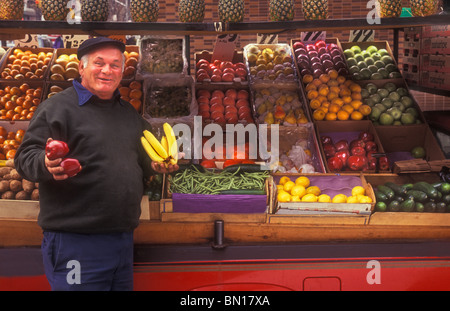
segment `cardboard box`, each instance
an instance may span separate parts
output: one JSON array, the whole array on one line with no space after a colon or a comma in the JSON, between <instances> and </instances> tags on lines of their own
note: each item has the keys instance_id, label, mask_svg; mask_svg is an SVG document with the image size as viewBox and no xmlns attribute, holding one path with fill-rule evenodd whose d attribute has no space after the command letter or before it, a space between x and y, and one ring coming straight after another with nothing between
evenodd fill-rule
<instances>
[{"instance_id":1,"label":"cardboard box","mask_svg":"<svg viewBox=\"0 0 450 311\"><path fill-rule=\"evenodd\" d=\"M269 85L267 86L274 85L287 84L298 85L298 78L294 62L294 57L291 50L289 45L285 44L249 44L245 46L243 51L244 55L244 60L247 67L247 71L249 72L249 82L254 84L263 85ZM247 56L249 55L249 49L255 46L261 51L268 48L274 51L277 49L281 49L285 50L291 59L290 61L293 73L292 79L288 79L288 78L280 80L267 80L257 76L257 75L252 73L252 67L256 67L256 65L250 66Z\"/></svg>"},{"instance_id":2,"label":"cardboard box","mask_svg":"<svg viewBox=\"0 0 450 311\"><path fill-rule=\"evenodd\" d=\"M446 37L450 36L450 25L446 24L448 25L431 25L423 26L422 29L422 36L423 38L430 37Z\"/></svg>"},{"instance_id":3,"label":"cardboard box","mask_svg":"<svg viewBox=\"0 0 450 311\"><path fill-rule=\"evenodd\" d=\"M419 124L414 126L399 126L393 129L391 127L387 128L382 126L377 126L376 131L391 164L394 164L394 170L395 173L415 172L427 172L431 171L431 166L426 162L444 160L445 157L439 145L427 124ZM413 148L419 146L423 146L426 152L426 156L424 160L418 160L413 158L410 152ZM396 162L400 162L396 165L395 164Z\"/></svg>"},{"instance_id":4,"label":"cardboard box","mask_svg":"<svg viewBox=\"0 0 450 311\"><path fill-rule=\"evenodd\" d=\"M268 223L285 224L356 224L363 225L367 224L375 205L375 199L372 187L366 181L363 175L354 174L350 175L320 174L274 174L273 201L268 217ZM366 190L365 194L371 198L372 203L354 203L350 204L344 203L293 202L277 202L277 186L282 176L288 176L293 182L300 176L305 176L309 178L310 182L310 186L318 186L322 194L327 194L332 198L337 194L341 193L350 196L352 188L356 186L362 186Z\"/></svg>"},{"instance_id":5,"label":"cardboard box","mask_svg":"<svg viewBox=\"0 0 450 311\"><path fill-rule=\"evenodd\" d=\"M52 63L55 56L55 50L52 48L19 48L23 51L30 51L35 54L37 54L41 52L47 53L51 51L52 55L51 59L48 64ZM2 65L0 69L0 73L4 71L4 70L8 65L10 63L8 59L10 55L14 53L15 48L10 48L12 49L9 49L6 55ZM44 71L42 79L31 79L27 78L22 81L23 82L38 81L45 80L47 79L50 72L50 68L48 65L48 68ZM14 80L9 80L1 78L0 82L11 81L16 81L13 79Z\"/></svg>"},{"instance_id":6,"label":"cardboard box","mask_svg":"<svg viewBox=\"0 0 450 311\"><path fill-rule=\"evenodd\" d=\"M450 54L450 36L446 37L442 37L424 38L422 39L421 52L423 54Z\"/></svg>"},{"instance_id":7,"label":"cardboard box","mask_svg":"<svg viewBox=\"0 0 450 311\"><path fill-rule=\"evenodd\" d=\"M421 57L422 71L445 72L450 73L450 54L446 55L440 55L422 54Z\"/></svg>"},{"instance_id":8,"label":"cardboard box","mask_svg":"<svg viewBox=\"0 0 450 311\"><path fill-rule=\"evenodd\" d=\"M422 71L420 80L422 85L427 87L434 88L442 90L450 90L450 75L446 72L438 72Z\"/></svg>"},{"instance_id":9,"label":"cardboard box","mask_svg":"<svg viewBox=\"0 0 450 311\"><path fill-rule=\"evenodd\" d=\"M197 65L200 60L203 59L211 63L213 52L207 51L205 50L201 52L197 52L194 54L195 70L195 74L197 87L211 84L212 85L224 85L228 87L232 86L239 87L248 87L248 72L246 67L245 69L247 72L243 79L239 77L235 77L232 82L223 82L225 81L217 82L212 82L210 78L202 81L197 81L197 73L198 69L199 69ZM243 52L235 50L231 61L233 64L240 63L244 63L244 59Z\"/></svg>"},{"instance_id":10,"label":"cardboard box","mask_svg":"<svg viewBox=\"0 0 450 311\"><path fill-rule=\"evenodd\" d=\"M350 144L351 140L357 139L360 132L367 132L371 133L374 137L374 141L377 145L379 154L384 152L383 146L371 121L367 120L360 121L319 121L315 122L317 134L317 138L319 142L320 148L321 153L327 173L332 173L328 165L326 156L321 139L322 136L328 136L332 138L333 144L343 139L346 140ZM339 174L352 174L359 173L359 171L340 171ZM375 171L366 171L369 173Z\"/></svg>"},{"instance_id":11,"label":"cardboard box","mask_svg":"<svg viewBox=\"0 0 450 311\"><path fill-rule=\"evenodd\" d=\"M341 42L340 44L342 48L343 51L350 48L355 45L360 46L361 50L365 50L366 49L370 46L372 45L378 48L379 49L385 49L387 50L390 57L392 58L393 62L399 71L399 67L397 62L393 55L393 53L388 42L389 41L368 41L366 42ZM374 80L369 80L372 81Z\"/></svg>"}]
</instances>

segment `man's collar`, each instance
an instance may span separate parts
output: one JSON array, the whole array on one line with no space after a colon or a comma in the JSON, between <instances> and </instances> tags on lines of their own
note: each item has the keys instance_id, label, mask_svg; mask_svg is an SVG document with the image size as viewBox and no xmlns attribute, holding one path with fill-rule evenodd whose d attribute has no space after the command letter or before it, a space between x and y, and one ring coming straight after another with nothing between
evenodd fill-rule
<instances>
[{"instance_id":1,"label":"man's collar","mask_svg":"<svg viewBox=\"0 0 450 311\"><path fill-rule=\"evenodd\" d=\"M73 80L73 85L78 95L78 104L81 106L88 102L92 97L92 96L96 96L93 94L81 84L81 80L82 79L78 78ZM113 95L113 99L117 99L122 104L123 104L121 99L120 98L120 92L116 88Z\"/></svg>"}]
</instances>

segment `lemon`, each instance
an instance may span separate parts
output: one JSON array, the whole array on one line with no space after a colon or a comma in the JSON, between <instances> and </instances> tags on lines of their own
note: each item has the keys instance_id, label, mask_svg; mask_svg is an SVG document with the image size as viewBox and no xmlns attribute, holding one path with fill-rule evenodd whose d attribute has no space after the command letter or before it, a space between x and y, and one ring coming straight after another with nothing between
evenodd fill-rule
<instances>
[{"instance_id":1,"label":"lemon","mask_svg":"<svg viewBox=\"0 0 450 311\"><path fill-rule=\"evenodd\" d=\"M317 202L317 196L311 193L307 194L305 194L301 199L302 202Z\"/></svg>"},{"instance_id":2,"label":"lemon","mask_svg":"<svg viewBox=\"0 0 450 311\"><path fill-rule=\"evenodd\" d=\"M284 186L279 184L278 186L277 184L277 189L278 191L283 190Z\"/></svg>"},{"instance_id":3,"label":"lemon","mask_svg":"<svg viewBox=\"0 0 450 311\"><path fill-rule=\"evenodd\" d=\"M291 202L301 202L301 198L297 195L293 195L292 197L291 195Z\"/></svg>"},{"instance_id":4,"label":"lemon","mask_svg":"<svg viewBox=\"0 0 450 311\"><path fill-rule=\"evenodd\" d=\"M290 181L290 178L286 176L285 176L281 177L281 178L279 182L279 184L283 185L288 181Z\"/></svg>"},{"instance_id":5,"label":"lemon","mask_svg":"<svg viewBox=\"0 0 450 311\"><path fill-rule=\"evenodd\" d=\"M359 203L372 203L372 199L371 198L367 196L363 196L360 200Z\"/></svg>"},{"instance_id":6,"label":"lemon","mask_svg":"<svg viewBox=\"0 0 450 311\"><path fill-rule=\"evenodd\" d=\"M318 198L318 202L324 203L328 203L331 202L331 197L329 195L325 194L321 194Z\"/></svg>"},{"instance_id":7,"label":"lemon","mask_svg":"<svg viewBox=\"0 0 450 311\"><path fill-rule=\"evenodd\" d=\"M296 184L292 181L290 180L286 182L283 187L283 190L287 192L290 192L291 190L295 185Z\"/></svg>"},{"instance_id":8,"label":"lemon","mask_svg":"<svg viewBox=\"0 0 450 311\"><path fill-rule=\"evenodd\" d=\"M332 203L346 203L347 199L347 196L343 194L338 194L334 196L332 200Z\"/></svg>"},{"instance_id":9,"label":"lemon","mask_svg":"<svg viewBox=\"0 0 450 311\"><path fill-rule=\"evenodd\" d=\"M354 195L347 197L347 201L346 202L351 204L352 203L359 203L359 200L357 196L352 196Z\"/></svg>"},{"instance_id":10,"label":"lemon","mask_svg":"<svg viewBox=\"0 0 450 311\"><path fill-rule=\"evenodd\" d=\"M365 195L365 189L361 186L355 186L352 190L352 196L357 196L358 194Z\"/></svg>"},{"instance_id":11,"label":"lemon","mask_svg":"<svg viewBox=\"0 0 450 311\"><path fill-rule=\"evenodd\" d=\"M290 202L291 200L291 195L285 191L282 190L278 192L277 198L278 202Z\"/></svg>"},{"instance_id":12,"label":"lemon","mask_svg":"<svg viewBox=\"0 0 450 311\"><path fill-rule=\"evenodd\" d=\"M306 190L304 186L300 185L295 185L291 190L290 192L292 196L299 196L300 198L304 195L306 194Z\"/></svg>"},{"instance_id":13,"label":"lemon","mask_svg":"<svg viewBox=\"0 0 450 311\"><path fill-rule=\"evenodd\" d=\"M306 193L309 194L314 194L315 196L319 196L321 193L321 189L320 191L319 187L315 186L311 186L306 188Z\"/></svg>"},{"instance_id":14,"label":"lemon","mask_svg":"<svg viewBox=\"0 0 450 311\"><path fill-rule=\"evenodd\" d=\"M300 185L306 188L310 186L310 181L307 177L303 176L298 177L295 181L295 184L298 185Z\"/></svg>"}]
</instances>

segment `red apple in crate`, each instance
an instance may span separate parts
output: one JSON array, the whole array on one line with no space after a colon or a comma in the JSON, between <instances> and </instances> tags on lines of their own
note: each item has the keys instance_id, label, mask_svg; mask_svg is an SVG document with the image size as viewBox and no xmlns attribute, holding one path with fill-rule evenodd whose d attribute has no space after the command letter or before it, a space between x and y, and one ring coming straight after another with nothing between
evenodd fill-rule
<instances>
[{"instance_id":1,"label":"red apple in crate","mask_svg":"<svg viewBox=\"0 0 450 311\"><path fill-rule=\"evenodd\" d=\"M365 143L365 148L366 152L370 152L371 151L376 152L378 151L378 147L376 143L373 141L368 141L366 142Z\"/></svg>"},{"instance_id":2,"label":"red apple in crate","mask_svg":"<svg viewBox=\"0 0 450 311\"><path fill-rule=\"evenodd\" d=\"M335 156L332 157L327 160L327 162L328 166L331 171L341 171L343 167L343 164L341 159Z\"/></svg>"},{"instance_id":3,"label":"red apple in crate","mask_svg":"<svg viewBox=\"0 0 450 311\"><path fill-rule=\"evenodd\" d=\"M366 142L367 141L373 141L374 139L374 135L372 133L365 131L364 131L360 133L358 137L362 140Z\"/></svg>"},{"instance_id":4,"label":"red apple in crate","mask_svg":"<svg viewBox=\"0 0 450 311\"><path fill-rule=\"evenodd\" d=\"M366 152L364 148L359 146L357 146L353 147L350 151L351 155L361 156L365 156L366 154Z\"/></svg>"},{"instance_id":5,"label":"red apple in crate","mask_svg":"<svg viewBox=\"0 0 450 311\"><path fill-rule=\"evenodd\" d=\"M293 49L295 50L299 48L303 48L305 47L304 43L300 41L297 41L293 43Z\"/></svg>"},{"instance_id":6,"label":"red apple in crate","mask_svg":"<svg viewBox=\"0 0 450 311\"><path fill-rule=\"evenodd\" d=\"M350 154L348 150L342 150L335 153L336 158L337 157L340 158L343 164L343 167L346 167L347 165L348 159L350 156Z\"/></svg>"},{"instance_id":7,"label":"red apple in crate","mask_svg":"<svg viewBox=\"0 0 450 311\"><path fill-rule=\"evenodd\" d=\"M352 170L356 171L357 170L362 170L364 166L367 162L366 158L363 156L362 156L353 155L348 158L348 167Z\"/></svg>"},{"instance_id":8,"label":"red apple in crate","mask_svg":"<svg viewBox=\"0 0 450 311\"><path fill-rule=\"evenodd\" d=\"M332 157L336 154L336 150L335 146L329 143L327 143L323 145L323 148L326 158Z\"/></svg>"},{"instance_id":9,"label":"red apple in crate","mask_svg":"<svg viewBox=\"0 0 450 311\"><path fill-rule=\"evenodd\" d=\"M337 151L345 150L349 150L349 145L347 141L348 140L342 139L344 140L341 140L335 143L335 147Z\"/></svg>"}]
</instances>

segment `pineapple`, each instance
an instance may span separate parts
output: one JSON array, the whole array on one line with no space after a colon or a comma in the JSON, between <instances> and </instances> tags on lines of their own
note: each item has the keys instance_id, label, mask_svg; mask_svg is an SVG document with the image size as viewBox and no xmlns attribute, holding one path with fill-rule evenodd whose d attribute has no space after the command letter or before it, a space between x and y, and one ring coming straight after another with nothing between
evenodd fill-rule
<instances>
[{"instance_id":1,"label":"pineapple","mask_svg":"<svg viewBox=\"0 0 450 311\"><path fill-rule=\"evenodd\" d=\"M402 9L402 1L400 0L378 0L380 8L380 17L384 18L385 17L398 17L401 15Z\"/></svg>"},{"instance_id":2,"label":"pineapple","mask_svg":"<svg viewBox=\"0 0 450 311\"><path fill-rule=\"evenodd\" d=\"M0 0L0 19L3 20L20 20L23 18L24 6L24 1L22 0Z\"/></svg>"},{"instance_id":3,"label":"pineapple","mask_svg":"<svg viewBox=\"0 0 450 311\"><path fill-rule=\"evenodd\" d=\"M108 0L81 0L81 16L83 21L107 21L109 12Z\"/></svg>"},{"instance_id":4,"label":"pineapple","mask_svg":"<svg viewBox=\"0 0 450 311\"><path fill-rule=\"evenodd\" d=\"M219 0L218 5L218 10L219 20L222 22L242 22L244 18L244 11L245 9L244 0Z\"/></svg>"},{"instance_id":5,"label":"pineapple","mask_svg":"<svg viewBox=\"0 0 450 311\"><path fill-rule=\"evenodd\" d=\"M302 0L302 11L306 20L310 20L327 19L328 17L328 0Z\"/></svg>"},{"instance_id":6,"label":"pineapple","mask_svg":"<svg viewBox=\"0 0 450 311\"><path fill-rule=\"evenodd\" d=\"M131 17L134 22L156 22L158 18L159 14L159 4L158 0L131 0L130 5L130 9Z\"/></svg>"},{"instance_id":7,"label":"pineapple","mask_svg":"<svg viewBox=\"0 0 450 311\"><path fill-rule=\"evenodd\" d=\"M269 0L269 19L272 21L289 21L294 19L294 0Z\"/></svg>"},{"instance_id":8,"label":"pineapple","mask_svg":"<svg viewBox=\"0 0 450 311\"><path fill-rule=\"evenodd\" d=\"M428 16L436 13L438 8L438 1L436 0L410 0L411 11L414 16Z\"/></svg>"},{"instance_id":9,"label":"pineapple","mask_svg":"<svg viewBox=\"0 0 450 311\"><path fill-rule=\"evenodd\" d=\"M66 20L67 16L71 9L67 8L67 5L70 0L41 0L42 11L43 17L44 15L45 20L56 20L60 21L62 20Z\"/></svg>"},{"instance_id":10,"label":"pineapple","mask_svg":"<svg viewBox=\"0 0 450 311\"><path fill-rule=\"evenodd\" d=\"M182 22L202 22L204 18L205 10L205 1L203 0L180 0L178 9L179 11L179 20Z\"/></svg>"}]
</instances>

